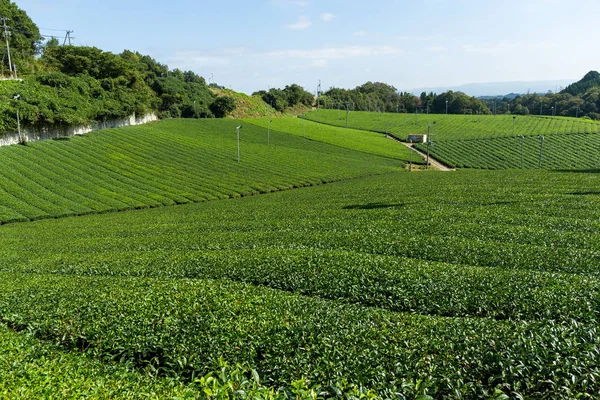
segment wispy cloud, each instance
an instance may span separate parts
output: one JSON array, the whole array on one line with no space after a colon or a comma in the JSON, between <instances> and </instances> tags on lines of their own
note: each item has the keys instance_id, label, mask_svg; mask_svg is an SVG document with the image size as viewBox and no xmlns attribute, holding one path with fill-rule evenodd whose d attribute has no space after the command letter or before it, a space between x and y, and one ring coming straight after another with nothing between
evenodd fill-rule
<instances>
[{"instance_id":1,"label":"wispy cloud","mask_svg":"<svg viewBox=\"0 0 600 400\"><path fill-rule=\"evenodd\" d=\"M310 20L305 16L299 16L296 22L295 22L291 24L284 25L287 29L294 30L304 30L309 28L312 24Z\"/></svg>"},{"instance_id":2,"label":"wispy cloud","mask_svg":"<svg viewBox=\"0 0 600 400\"><path fill-rule=\"evenodd\" d=\"M334 14L326 12L321 14L320 17L323 21L328 22L332 21L336 16Z\"/></svg>"},{"instance_id":3,"label":"wispy cloud","mask_svg":"<svg viewBox=\"0 0 600 400\"><path fill-rule=\"evenodd\" d=\"M366 57L390 55L398 55L403 53L402 49L392 46L346 46L344 47L335 47L315 49L299 50L292 50L274 51L265 54L268 56L282 58L310 59L321 60L331 60L355 57Z\"/></svg>"},{"instance_id":4,"label":"wispy cloud","mask_svg":"<svg viewBox=\"0 0 600 400\"><path fill-rule=\"evenodd\" d=\"M363 37L368 35L368 32L365 30L360 30L353 33L354 36Z\"/></svg>"}]
</instances>

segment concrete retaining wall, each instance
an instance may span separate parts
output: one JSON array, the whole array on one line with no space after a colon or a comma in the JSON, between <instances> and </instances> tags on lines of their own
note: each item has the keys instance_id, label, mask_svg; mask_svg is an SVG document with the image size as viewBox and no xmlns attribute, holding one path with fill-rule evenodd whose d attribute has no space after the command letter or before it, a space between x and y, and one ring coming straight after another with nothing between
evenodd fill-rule
<instances>
[{"instance_id":1,"label":"concrete retaining wall","mask_svg":"<svg viewBox=\"0 0 600 400\"><path fill-rule=\"evenodd\" d=\"M55 138L66 137L77 135L82 135L92 131L110 128L114 128L144 124L159 120L155 114L147 114L141 117L136 117L135 114L127 118L101 122L95 122L90 125L84 125L65 127L41 128L22 127L21 134L26 141L36 141ZM0 138L0 146L6 146L21 143L18 132L8 133Z\"/></svg>"}]
</instances>

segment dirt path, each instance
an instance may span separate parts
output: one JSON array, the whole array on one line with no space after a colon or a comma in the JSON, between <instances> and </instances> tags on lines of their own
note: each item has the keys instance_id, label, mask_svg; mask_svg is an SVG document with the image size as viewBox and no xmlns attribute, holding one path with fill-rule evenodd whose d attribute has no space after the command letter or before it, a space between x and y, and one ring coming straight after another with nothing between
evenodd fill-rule
<instances>
[{"instance_id":1,"label":"dirt path","mask_svg":"<svg viewBox=\"0 0 600 400\"><path fill-rule=\"evenodd\" d=\"M431 154L429 157L429 165L435 169L447 172L456 170L455 168L451 168L438 161L431 157ZM397 139L393 137L389 136L386 136L389 138L403 144L405 146L409 148L412 148L412 150L420 155L425 159L428 158L426 154L414 148L412 143L408 143L400 141Z\"/></svg>"}]
</instances>

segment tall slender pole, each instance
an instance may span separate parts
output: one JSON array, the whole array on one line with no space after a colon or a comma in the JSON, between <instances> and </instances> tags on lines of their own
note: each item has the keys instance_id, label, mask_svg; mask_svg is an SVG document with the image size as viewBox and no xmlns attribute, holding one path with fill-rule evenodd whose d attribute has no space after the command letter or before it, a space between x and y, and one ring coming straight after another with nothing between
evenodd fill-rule
<instances>
[{"instance_id":1,"label":"tall slender pole","mask_svg":"<svg viewBox=\"0 0 600 400\"><path fill-rule=\"evenodd\" d=\"M522 135L520 135L521 143L521 154L520 167L522 170L523 166L523 162L524 146L524 136Z\"/></svg>"},{"instance_id":2,"label":"tall slender pole","mask_svg":"<svg viewBox=\"0 0 600 400\"><path fill-rule=\"evenodd\" d=\"M9 43L9 36L11 35L5 22L9 19L7 17L3 17L1 18L0 18L3 22L4 33L6 41L8 59L9 67L10 73L11 71L11 77L13 72L13 71L11 59Z\"/></svg>"},{"instance_id":3,"label":"tall slender pole","mask_svg":"<svg viewBox=\"0 0 600 400\"><path fill-rule=\"evenodd\" d=\"M513 116L512 132L512 135L514 138L515 134L515 124L516 116Z\"/></svg>"},{"instance_id":4,"label":"tall slender pole","mask_svg":"<svg viewBox=\"0 0 600 400\"><path fill-rule=\"evenodd\" d=\"M267 141L268 143L266 144L270 145L270 125L272 121L270 119L268 122L268 130Z\"/></svg>"},{"instance_id":5,"label":"tall slender pole","mask_svg":"<svg viewBox=\"0 0 600 400\"><path fill-rule=\"evenodd\" d=\"M346 128L348 128L348 118L350 110L349 109L349 105L347 102L346 107Z\"/></svg>"},{"instance_id":6,"label":"tall slender pole","mask_svg":"<svg viewBox=\"0 0 600 400\"><path fill-rule=\"evenodd\" d=\"M426 165L426 169L428 169L429 165L429 153L431 141L430 138L430 130L431 126L429 122L428 124L428 128L427 143L427 156Z\"/></svg>"},{"instance_id":7,"label":"tall slender pole","mask_svg":"<svg viewBox=\"0 0 600 400\"><path fill-rule=\"evenodd\" d=\"M410 149L410 156L409 167L409 171L412 171L412 159L413 149L412 147L408 148Z\"/></svg>"},{"instance_id":8,"label":"tall slender pole","mask_svg":"<svg viewBox=\"0 0 600 400\"><path fill-rule=\"evenodd\" d=\"M242 128L241 124L240 126L236 127L237 137L237 147L238 163L239 163L241 158L240 157L240 129Z\"/></svg>"},{"instance_id":9,"label":"tall slender pole","mask_svg":"<svg viewBox=\"0 0 600 400\"><path fill-rule=\"evenodd\" d=\"M445 101L446 105L446 116L448 113L448 100Z\"/></svg>"},{"instance_id":10,"label":"tall slender pole","mask_svg":"<svg viewBox=\"0 0 600 400\"><path fill-rule=\"evenodd\" d=\"M540 148L539 161L538 168L540 168L541 169L543 157L543 150L544 136L539 136L540 142Z\"/></svg>"}]
</instances>

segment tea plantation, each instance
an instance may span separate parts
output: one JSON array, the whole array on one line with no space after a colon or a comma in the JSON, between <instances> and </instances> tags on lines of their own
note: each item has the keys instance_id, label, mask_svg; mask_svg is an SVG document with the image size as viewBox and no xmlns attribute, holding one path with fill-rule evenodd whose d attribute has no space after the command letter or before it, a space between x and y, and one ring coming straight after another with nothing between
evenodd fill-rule
<instances>
[{"instance_id":1,"label":"tea plantation","mask_svg":"<svg viewBox=\"0 0 600 400\"><path fill-rule=\"evenodd\" d=\"M451 173L391 173L278 193L169 207L10 224L0 227L0 320L16 332L0 331L4 348L15 349L5 359L23 374L10 373L0 386L4 393L36 393L39 381L52 388L80 384L98 397L210 397L207 387L238 397L273 398L346 397L427 398L593 398L600 390L598 312L600 304L598 267L600 181L596 173L536 171L462 171ZM102 389L85 376L106 376ZM56 367L59 374L44 378L44 371ZM34 377L30 385L19 378L27 372ZM30 353L46 355L35 361Z\"/></svg>"},{"instance_id":2,"label":"tea plantation","mask_svg":"<svg viewBox=\"0 0 600 400\"><path fill-rule=\"evenodd\" d=\"M371 155L345 148L343 144L336 146L299 137L285 132L274 131L267 145L267 130L252 124L242 124L239 161L235 127L242 122L231 120L206 120L167 120L151 125L103 131L67 140L52 140L0 148L0 223L178 204L251 195L400 170L409 158L409 151L402 145L389 141L379 145L379 151L373 146L369 146ZM375 135L363 132L363 136Z\"/></svg>"},{"instance_id":3,"label":"tea plantation","mask_svg":"<svg viewBox=\"0 0 600 400\"><path fill-rule=\"evenodd\" d=\"M581 118L538 116L533 115L525 116L501 115L462 115L383 113L356 111L351 111L348 115L348 127L350 128L383 133L387 132L402 140L406 140L409 134L432 134L432 140L478 139L494 137L506 137L524 135L581 134L600 133L600 122ZM303 115L303 118L335 126L346 127L346 111L321 109L319 112L311 111ZM428 132L428 123L431 128Z\"/></svg>"}]
</instances>

